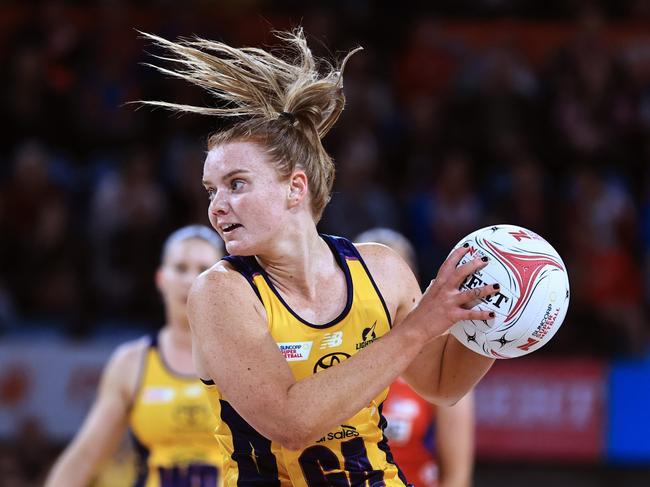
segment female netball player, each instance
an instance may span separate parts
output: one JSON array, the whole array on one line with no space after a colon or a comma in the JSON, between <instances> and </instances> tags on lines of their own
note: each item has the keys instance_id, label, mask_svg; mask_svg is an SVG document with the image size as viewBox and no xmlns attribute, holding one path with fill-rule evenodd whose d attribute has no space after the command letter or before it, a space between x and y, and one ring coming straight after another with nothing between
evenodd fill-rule
<instances>
[{"instance_id":1,"label":"female netball player","mask_svg":"<svg viewBox=\"0 0 650 487\"><path fill-rule=\"evenodd\" d=\"M407 481L394 463L383 432L382 404L389 384L400 375L422 396L438 404L455 404L486 372L494 361L471 352L446 332L453 323L466 319L488 320L490 312L467 309L471 301L496 292L492 284L467 293L457 290L463 279L487 264L477 259L457 267L465 247L452 252L423 296L408 265L386 246L367 244L356 246L344 238L319 235L315 226L330 196L335 168L321 141L343 110L342 73L348 55L338 70L329 69L313 57L301 32L280 34L295 56L279 57L259 48L236 49L222 43L198 39L175 42L149 36L171 52L166 58L177 63L161 71L200 85L220 100L215 107L206 108L153 101L154 105L185 111L233 117L233 124L209 138L202 180L210 200L208 216L232 255L202 274L192 286L188 306L197 372L208 387L208 393L219 422L215 436L226 453L224 479L226 485L282 486L361 485L405 486Z\"/></svg>"},{"instance_id":2,"label":"female netball player","mask_svg":"<svg viewBox=\"0 0 650 487\"><path fill-rule=\"evenodd\" d=\"M403 379L399 378L391 385L383 410L387 423L386 433L395 459L408 479L419 487L469 487L472 483L474 459L474 429L475 425L473 392L468 393L456 405L435 407L415 393ZM407 262L416 275L415 251L407 238L398 232L387 228L375 228L364 232L355 238L355 242L374 242L388 246Z\"/></svg>"},{"instance_id":3,"label":"female netball player","mask_svg":"<svg viewBox=\"0 0 650 487\"><path fill-rule=\"evenodd\" d=\"M195 225L182 228L171 234L164 245L161 265L156 275L156 283L164 299L166 324L156 335L123 344L114 353L104 370L96 400L80 431L54 466L45 487L72 487L89 485L102 463L113 451L125 431L130 428L140 462L134 486L145 487L217 486L221 457L215 444L213 433L216 423L203 387L196 376L192 360L191 340L186 311L186 301L191 284L198 274L209 268L223 256L223 244L215 232L205 226Z\"/></svg>"}]
</instances>

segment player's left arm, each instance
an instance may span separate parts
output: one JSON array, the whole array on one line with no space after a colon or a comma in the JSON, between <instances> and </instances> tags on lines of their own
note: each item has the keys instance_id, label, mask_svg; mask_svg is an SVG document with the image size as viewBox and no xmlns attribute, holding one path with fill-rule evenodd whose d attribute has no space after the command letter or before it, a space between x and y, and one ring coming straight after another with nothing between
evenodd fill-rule
<instances>
[{"instance_id":1,"label":"player's left arm","mask_svg":"<svg viewBox=\"0 0 650 487\"><path fill-rule=\"evenodd\" d=\"M450 407L441 406L437 408L436 425L436 453L439 469L439 487L471 487L474 463L475 427L474 404L474 393L470 392L457 403Z\"/></svg>"},{"instance_id":2,"label":"player's left arm","mask_svg":"<svg viewBox=\"0 0 650 487\"><path fill-rule=\"evenodd\" d=\"M442 405L453 405L459 400L480 380L495 361L473 352L461 344L450 333L446 332L430 340L402 375L405 381L421 396L430 402ZM421 299L422 294L416 279L407 263L392 250L382 244L358 244L358 248L385 300L395 327L400 325Z\"/></svg>"}]
</instances>

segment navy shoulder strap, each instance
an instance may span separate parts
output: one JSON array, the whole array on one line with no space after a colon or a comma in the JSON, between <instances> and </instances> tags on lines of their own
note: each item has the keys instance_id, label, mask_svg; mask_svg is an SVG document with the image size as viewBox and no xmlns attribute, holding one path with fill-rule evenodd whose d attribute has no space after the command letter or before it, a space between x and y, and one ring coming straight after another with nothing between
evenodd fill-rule
<instances>
[{"instance_id":1,"label":"navy shoulder strap","mask_svg":"<svg viewBox=\"0 0 650 487\"><path fill-rule=\"evenodd\" d=\"M381 302L389 324L392 328L393 323L391 316L385 301L373 277L355 245L349 240L343 237L334 236L322 234L321 235L330 246L332 248L340 262L346 259L355 259L359 261L363 267L378 297Z\"/></svg>"},{"instance_id":2,"label":"navy shoulder strap","mask_svg":"<svg viewBox=\"0 0 650 487\"><path fill-rule=\"evenodd\" d=\"M349 240L343 237L329 235L325 234L321 234L321 236L330 246L336 255L337 255L344 259L349 258L361 260L361 256L353 243Z\"/></svg>"},{"instance_id":3,"label":"navy shoulder strap","mask_svg":"<svg viewBox=\"0 0 650 487\"><path fill-rule=\"evenodd\" d=\"M255 275L262 274L263 271L254 257L250 256L234 256L230 255L222 258L230 263L238 272L244 276L251 286L260 300L261 300L261 296L253 279Z\"/></svg>"}]
</instances>

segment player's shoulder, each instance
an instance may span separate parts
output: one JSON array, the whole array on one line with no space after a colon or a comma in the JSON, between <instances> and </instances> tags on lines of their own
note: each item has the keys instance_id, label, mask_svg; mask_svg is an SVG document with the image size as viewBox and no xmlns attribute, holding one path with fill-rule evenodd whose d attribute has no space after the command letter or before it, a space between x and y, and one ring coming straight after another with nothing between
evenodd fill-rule
<instances>
[{"instance_id":1,"label":"player's shoulder","mask_svg":"<svg viewBox=\"0 0 650 487\"><path fill-rule=\"evenodd\" d=\"M355 244L371 276L392 313L396 313L397 309L405 303L409 306L415 296L421 293L413 272L406 261L396 252L388 246L378 243L360 243Z\"/></svg>"},{"instance_id":2,"label":"player's shoulder","mask_svg":"<svg viewBox=\"0 0 650 487\"><path fill-rule=\"evenodd\" d=\"M220 260L211 267L197 276L193 284L189 295L200 296L206 295L218 296L221 291L237 291L248 286L246 277L242 273L233 263L227 260Z\"/></svg>"},{"instance_id":3,"label":"player's shoulder","mask_svg":"<svg viewBox=\"0 0 650 487\"><path fill-rule=\"evenodd\" d=\"M118 346L113 352L103 371L101 389L107 393L112 394L119 394L126 402L130 401L134 394L143 366L146 352L151 342L149 335L140 338L126 342Z\"/></svg>"},{"instance_id":4,"label":"player's shoulder","mask_svg":"<svg viewBox=\"0 0 650 487\"><path fill-rule=\"evenodd\" d=\"M142 337L120 344L113 352L109 361L107 368L116 369L122 371L137 370L151 342L150 336L142 336Z\"/></svg>"},{"instance_id":5,"label":"player's shoulder","mask_svg":"<svg viewBox=\"0 0 650 487\"><path fill-rule=\"evenodd\" d=\"M363 242L361 243L354 243L354 245L362 256L366 259L366 258L375 256L384 257L394 255L396 256L398 254L386 245L380 243L372 242Z\"/></svg>"},{"instance_id":6,"label":"player's shoulder","mask_svg":"<svg viewBox=\"0 0 650 487\"><path fill-rule=\"evenodd\" d=\"M193 328L202 322L213 329L215 312L221 317L242 315L249 312L259 315L264 316L265 312L259 296L259 292L253 282L253 275L242 270L226 260L221 260L196 278L189 293L188 304L188 315ZM209 319L196 320L199 315Z\"/></svg>"},{"instance_id":7,"label":"player's shoulder","mask_svg":"<svg viewBox=\"0 0 650 487\"><path fill-rule=\"evenodd\" d=\"M395 277L405 276L406 278L411 272L409 266L399 254L389 247L380 243L368 242L366 243L356 243L354 244L367 266L372 275L376 275L391 274Z\"/></svg>"}]
</instances>

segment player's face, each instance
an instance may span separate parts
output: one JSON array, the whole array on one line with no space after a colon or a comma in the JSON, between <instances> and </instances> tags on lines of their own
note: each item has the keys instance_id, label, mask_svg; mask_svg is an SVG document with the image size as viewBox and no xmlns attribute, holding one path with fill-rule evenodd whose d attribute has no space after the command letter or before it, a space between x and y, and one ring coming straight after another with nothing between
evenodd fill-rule
<instances>
[{"instance_id":1,"label":"player's face","mask_svg":"<svg viewBox=\"0 0 650 487\"><path fill-rule=\"evenodd\" d=\"M209 151L204 164L203 183L208 193L210 201L208 214L212 225L222 237L229 253L236 255L251 255L262 254L267 245L270 245L282 230L287 213L288 184L279 180L277 173L268 156L260 146L252 142L238 141L214 147Z\"/></svg>"},{"instance_id":2,"label":"player's face","mask_svg":"<svg viewBox=\"0 0 650 487\"><path fill-rule=\"evenodd\" d=\"M165 301L168 306L185 307L191 285L198 275L212 266L222 257L215 247L201 239L194 238L174 242L167 251L157 276L158 287Z\"/></svg>"}]
</instances>

